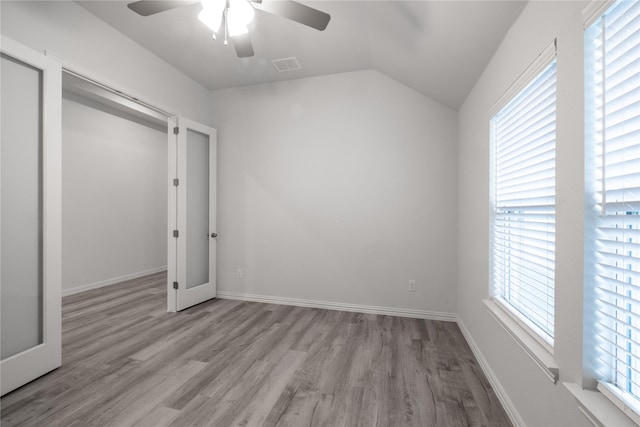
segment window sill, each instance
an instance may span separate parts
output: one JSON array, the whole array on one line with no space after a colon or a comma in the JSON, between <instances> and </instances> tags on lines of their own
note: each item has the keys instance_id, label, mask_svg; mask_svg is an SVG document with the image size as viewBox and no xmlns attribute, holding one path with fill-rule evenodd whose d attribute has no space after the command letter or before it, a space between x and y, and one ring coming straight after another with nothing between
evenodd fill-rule
<instances>
[{"instance_id":1,"label":"window sill","mask_svg":"<svg viewBox=\"0 0 640 427\"><path fill-rule=\"evenodd\" d=\"M563 383L564 385L578 401L578 408L593 425L599 427L607 426L624 427L635 427L638 425L619 408L600 392L590 390L586 390L577 384L573 383Z\"/></svg>"},{"instance_id":2,"label":"window sill","mask_svg":"<svg viewBox=\"0 0 640 427\"><path fill-rule=\"evenodd\" d=\"M637 425L640 425L640 411L637 403L636 403L634 398L626 394L611 384L600 381L596 389Z\"/></svg>"},{"instance_id":3,"label":"window sill","mask_svg":"<svg viewBox=\"0 0 640 427\"><path fill-rule=\"evenodd\" d=\"M483 300L490 314L520 346L553 383L556 384L559 377L559 370L557 365L554 360L553 355L540 343L523 327L493 301L489 300Z\"/></svg>"}]
</instances>

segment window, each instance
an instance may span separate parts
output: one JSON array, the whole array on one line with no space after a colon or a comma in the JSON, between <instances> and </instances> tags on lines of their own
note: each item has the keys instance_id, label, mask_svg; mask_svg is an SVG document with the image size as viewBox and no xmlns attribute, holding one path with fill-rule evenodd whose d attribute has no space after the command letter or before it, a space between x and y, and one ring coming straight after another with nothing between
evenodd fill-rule
<instances>
[{"instance_id":1,"label":"window","mask_svg":"<svg viewBox=\"0 0 640 427\"><path fill-rule=\"evenodd\" d=\"M492 297L530 331L550 352L553 348L554 328L555 215L555 160L556 74L555 45L552 53L540 57L534 65L535 72L523 88L507 101L493 117L491 122L493 149L493 191L491 227L492 237L491 271Z\"/></svg>"},{"instance_id":2,"label":"window","mask_svg":"<svg viewBox=\"0 0 640 427\"><path fill-rule=\"evenodd\" d=\"M595 164L590 178L597 204L594 238L589 247L595 266L593 283L597 300L598 356L597 365L603 391L611 398L611 391L628 405L634 406L640 404L640 94L640 2L618 1L611 6L585 32L587 148L592 151Z\"/></svg>"}]
</instances>

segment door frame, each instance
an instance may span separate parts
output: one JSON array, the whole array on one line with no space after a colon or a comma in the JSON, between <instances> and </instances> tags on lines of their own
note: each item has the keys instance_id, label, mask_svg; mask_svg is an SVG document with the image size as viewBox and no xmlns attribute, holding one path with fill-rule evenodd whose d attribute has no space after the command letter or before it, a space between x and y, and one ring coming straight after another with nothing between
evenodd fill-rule
<instances>
[{"instance_id":1,"label":"door frame","mask_svg":"<svg viewBox=\"0 0 640 427\"><path fill-rule=\"evenodd\" d=\"M42 216L42 248L43 252L42 261L42 313L43 343L0 361L1 393L3 395L61 366L62 361L61 340L61 163L61 90L62 68L60 64L44 55L6 37L1 36L0 52L42 71Z\"/></svg>"}]
</instances>

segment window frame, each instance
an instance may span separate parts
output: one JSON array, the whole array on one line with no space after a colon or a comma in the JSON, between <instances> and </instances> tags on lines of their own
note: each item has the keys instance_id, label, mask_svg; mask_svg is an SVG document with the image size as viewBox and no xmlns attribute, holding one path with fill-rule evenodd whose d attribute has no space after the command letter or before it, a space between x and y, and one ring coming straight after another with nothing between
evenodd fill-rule
<instances>
[{"instance_id":1,"label":"window frame","mask_svg":"<svg viewBox=\"0 0 640 427\"><path fill-rule=\"evenodd\" d=\"M497 296L495 291L494 270L494 244L495 240L494 229L496 217L496 152L495 117L513 100L551 65L556 61L557 55L556 40L553 40L504 93L489 111L490 141L490 202L489 229L490 234L489 245L490 258L489 263L489 298L484 301L490 314L526 352L546 374L552 382L556 383L559 376L559 371L553 357L553 345L545 339L536 325L513 308L509 307L507 302ZM557 80L554 93L557 97Z\"/></svg>"},{"instance_id":2,"label":"window frame","mask_svg":"<svg viewBox=\"0 0 640 427\"><path fill-rule=\"evenodd\" d=\"M590 120L596 120L598 106L595 101L597 88L594 82L593 68L589 68L593 63L587 50L592 42L590 32L595 24L599 22L612 8L619 1L591 1L583 11L585 56L584 61L585 83L584 87L585 99L585 144L587 153L594 153L587 156L585 170L588 205L585 216L585 290L592 300L594 311L588 314L591 318L590 325L584 328L584 336L595 334L596 342L588 357L594 365L597 365L599 343L604 339L599 331L598 322L601 311L598 307L598 295L599 282L596 278L598 274L598 268L586 268L587 264L596 264L599 244L598 231L612 215L605 214L606 202L602 194L602 201L597 194L607 190L599 189L603 177L599 177L597 169L605 166L598 164L600 154L596 154L597 147L601 145L604 154L606 139L601 141L595 136L597 132ZM594 368L593 374L597 380L597 394L603 396L636 424L640 424L640 397L631 394L609 381L604 379L604 374L599 373L600 368ZM640 344L640 338L635 343Z\"/></svg>"}]
</instances>

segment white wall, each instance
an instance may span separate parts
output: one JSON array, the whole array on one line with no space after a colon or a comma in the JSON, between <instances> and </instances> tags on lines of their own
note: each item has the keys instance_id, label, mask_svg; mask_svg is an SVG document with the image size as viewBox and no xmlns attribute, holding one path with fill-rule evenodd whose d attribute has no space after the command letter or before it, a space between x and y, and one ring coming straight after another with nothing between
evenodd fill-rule
<instances>
[{"instance_id":1,"label":"white wall","mask_svg":"<svg viewBox=\"0 0 640 427\"><path fill-rule=\"evenodd\" d=\"M117 111L71 94L63 98L62 113L62 290L73 289L158 269L167 266L167 136L165 128L153 127Z\"/></svg>"},{"instance_id":2,"label":"white wall","mask_svg":"<svg viewBox=\"0 0 640 427\"><path fill-rule=\"evenodd\" d=\"M219 155L218 232L218 291L442 312L455 313L456 195L456 154L457 123L455 112L375 71L362 71L233 89L213 91L213 124L218 130ZM409 279L417 280L418 293L408 293ZM235 268L244 268L245 277L237 280Z\"/></svg>"},{"instance_id":3,"label":"white wall","mask_svg":"<svg viewBox=\"0 0 640 427\"><path fill-rule=\"evenodd\" d=\"M458 272L458 313L525 422L530 426L572 426L591 425L577 409L576 403L562 384L563 381L582 383L583 223L584 165L583 98L583 36L581 12L587 2L579 1L558 2L532 1L526 7L507 35L459 113L459 167ZM489 315L481 300L488 297L489 257L489 110L507 88L556 36L558 45L557 113L556 246L556 302L555 357L560 369L559 385L553 385L527 355Z\"/></svg>"},{"instance_id":4,"label":"white wall","mask_svg":"<svg viewBox=\"0 0 640 427\"><path fill-rule=\"evenodd\" d=\"M211 99L209 91L93 15L72 1L0 1L0 30L2 34L38 51L51 53L65 61L107 81L116 88L174 113L178 113L205 124L210 124L211 118L210 107Z\"/></svg>"}]
</instances>

